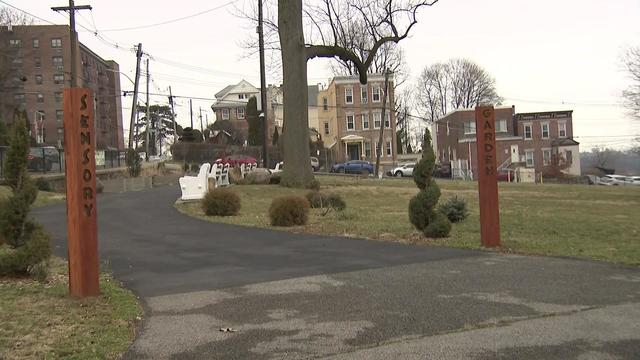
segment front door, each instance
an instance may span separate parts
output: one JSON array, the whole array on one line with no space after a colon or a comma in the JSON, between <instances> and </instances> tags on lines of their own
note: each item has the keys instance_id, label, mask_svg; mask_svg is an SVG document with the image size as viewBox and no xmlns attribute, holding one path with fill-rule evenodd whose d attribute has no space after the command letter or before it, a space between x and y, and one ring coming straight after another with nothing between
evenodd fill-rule
<instances>
[{"instance_id":1,"label":"front door","mask_svg":"<svg viewBox=\"0 0 640 360\"><path fill-rule=\"evenodd\" d=\"M360 160L360 156L361 152L359 143L348 143L347 146L348 160Z\"/></svg>"},{"instance_id":2,"label":"front door","mask_svg":"<svg viewBox=\"0 0 640 360\"><path fill-rule=\"evenodd\" d=\"M511 163L516 163L520 162L518 145L516 143L515 145L511 145Z\"/></svg>"}]
</instances>

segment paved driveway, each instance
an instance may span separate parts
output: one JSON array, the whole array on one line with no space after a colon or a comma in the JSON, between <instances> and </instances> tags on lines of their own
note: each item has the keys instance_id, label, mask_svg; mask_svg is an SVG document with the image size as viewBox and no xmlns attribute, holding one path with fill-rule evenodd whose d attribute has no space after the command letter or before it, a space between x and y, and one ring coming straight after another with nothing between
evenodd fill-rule
<instances>
[{"instance_id":1,"label":"paved driveway","mask_svg":"<svg viewBox=\"0 0 640 360\"><path fill-rule=\"evenodd\" d=\"M102 195L98 201L100 255L114 275L143 298L146 312L142 332L126 356L132 359L289 359L312 358L361 359L491 359L495 358L542 359L634 359L640 352L640 269L579 260L506 255L484 252L404 245L364 240L295 234L204 222L181 215L171 206L179 194L176 188L164 187L142 192ZM65 208L61 205L37 209L34 215L52 232L57 254L65 255ZM233 328L236 332L221 332L220 328Z\"/></svg>"}]
</instances>

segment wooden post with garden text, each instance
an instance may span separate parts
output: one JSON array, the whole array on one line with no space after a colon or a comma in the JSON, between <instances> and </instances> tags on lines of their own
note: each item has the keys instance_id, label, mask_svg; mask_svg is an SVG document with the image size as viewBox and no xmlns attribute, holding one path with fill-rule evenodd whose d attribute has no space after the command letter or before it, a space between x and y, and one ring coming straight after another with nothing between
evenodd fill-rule
<instances>
[{"instance_id":1,"label":"wooden post with garden text","mask_svg":"<svg viewBox=\"0 0 640 360\"><path fill-rule=\"evenodd\" d=\"M97 234L95 145L94 120L94 103L92 90L85 88L65 88L63 96L64 122L64 138L67 214L69 281L69 291L71 296L78 297L99 296L99 268Z\"/></svg>"},{"instance_id":2,"label":"wooden post with garden text","mask_svg":"<svg viewBox=\"0 0 640 360\"><path fill-rule=\"evenodd\" d=\"M484 247L495 247L500 246L500 234L497 171L495 126L495 114L493 106L477 106L475 109L477 156L477 167L479 198L481 233L481 242Z\"/></svg>"}]
</instances>

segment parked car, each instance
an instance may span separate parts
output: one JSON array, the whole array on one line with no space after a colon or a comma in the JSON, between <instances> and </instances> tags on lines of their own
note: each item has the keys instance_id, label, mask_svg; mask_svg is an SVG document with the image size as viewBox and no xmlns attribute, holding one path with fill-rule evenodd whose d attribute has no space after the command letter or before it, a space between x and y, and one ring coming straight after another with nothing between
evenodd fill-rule
<instances>
[{"instance_id":1,"label":"parked car","mask_svg":"<svg viewBox=\"0 0 640 360\"><path fill-rule=\"evenodd\" d=\"M316 157L310 157L311 163L311 164L313 171L318 171L320 167L318 158Z\"/></svg>"},{"instance_id":2,"label":"parked car","mask_svg":"<svg viewBox=\"0 0 640 360\"><path fill-rule=\"evenodd\" d=\"M51 171L53 163L59 163L60 159L58 150L53 147L45 147L41 148L30 148L29 153L27 157L27 169L35 171Z\"/></svg>"},{"instance_id":3,"label":"parked car","mask_svg":"<svg viewBox=\"0 0 640 360\"><path fill-rule=\"evenodd\" d=\"M368 175L374 173L374 167L370 162L358 160L352 160L345 163L341 163L333 165L330 171L333 173L344 173L363 174Z\"/></svg>"},{"instance_id":4,"label":"parked car","mask_svg":"<svg viewBox=\"0 0 640 360\"><path fill-rule=\"evenodd\" d=\"M407 163L403 165L395 168L391 171L392 175L397 177L412 176L413 174L413 170L416 164L417 163Z\"/></svg>"},{"instance_id":5,"label":"parked car","mask_svg":"<svg viewBox=\"0 0 640 360\"><path fill-rule=\"evenodd\" d=\"M614 186L625 185L626 176L609 174L604 176L600 178L600 182L598 183L601 185L610 186Z\"/></svg>"},{"instance_id":6,"label":"parked car","mask_svg":"<svg viewBox=\"0 0 640 360\"><path fill-rule=\"evenodd\" d=\"M640 186L640 176L628 176L627 178L626 176L625 183L627 185L631 185Z\"/></svg>"}]
</instances>

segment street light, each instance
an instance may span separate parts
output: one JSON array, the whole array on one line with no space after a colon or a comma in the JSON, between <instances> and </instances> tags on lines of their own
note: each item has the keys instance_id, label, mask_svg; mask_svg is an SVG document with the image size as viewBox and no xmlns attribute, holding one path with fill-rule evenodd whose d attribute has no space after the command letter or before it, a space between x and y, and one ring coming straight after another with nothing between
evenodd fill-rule
<instances>
[{"instance_id":1,"label":"street light","mask_svg":"<svg viewBox=\"0 0 640 360\"><path fill-rule=\"evenodd\" d=\"M43 144L45 140L44 129L44 124L45 116L44 112L37 110L34 113L34 118L35 138L37 143L39 144ZM38 115L40 115L40 117L38 120Z\"/></svg>"}]
</instances>

